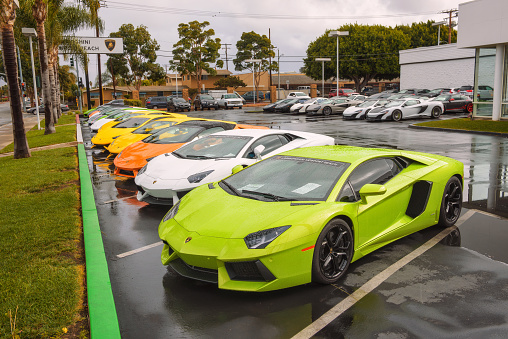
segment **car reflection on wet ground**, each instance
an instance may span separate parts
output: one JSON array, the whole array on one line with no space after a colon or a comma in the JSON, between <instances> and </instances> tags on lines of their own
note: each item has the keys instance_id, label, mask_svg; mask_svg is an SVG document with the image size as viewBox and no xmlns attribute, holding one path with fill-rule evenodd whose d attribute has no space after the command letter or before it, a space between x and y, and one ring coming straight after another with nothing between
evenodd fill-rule
<instances>
[{"instance_id":1,"label":"car reflection on wet ground","mask_svg":"<svg viewBox=\"0 0 508 339\"><path fill-rule=\"evenodd\" d=\"M392 243L352 264L341 283L330 287L312 284L266 293L243 293L220 290L214 285L183 278L160 264L160 240L157 235L158 224L169 207L163 206L150 206L135 199L136 189L133 180L112 175L112 160L104 150L90 148L91 144L86 144L101 227L122 336L126 338L151 337L220 338L288 338L293 336L306 337L305 333L313 333L320 338L411 337L500 337L507 333L508 285L508 250L508 221L498 216L508 216L507 195L508 138L458 133L451 133L408 129L408 125L416 121L373 123L361 121L344 121L340 116L311 118L277 114L247 113L243 110L190 112L190 116L237 121L241 123L321 133L334 137L337 144L403 149L445 155L461 161L465 164L464 208L462 216L468 218L440 242L392 274L379 281L379 275L441 232L442 228L432 227ZM379 284L370 293L339 313L333 313L336 307L365 287L367 282ZM89 129L83 128L85 140L90 140ZM320 316L328 320L317 327Z\"/></svg>"}]
</instances>

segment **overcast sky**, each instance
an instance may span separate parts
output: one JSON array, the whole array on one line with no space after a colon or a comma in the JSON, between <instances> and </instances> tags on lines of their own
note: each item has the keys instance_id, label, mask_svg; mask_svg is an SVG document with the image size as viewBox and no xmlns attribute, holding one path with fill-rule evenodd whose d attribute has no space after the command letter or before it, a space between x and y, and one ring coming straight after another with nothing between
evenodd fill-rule
<instances>
[{"instance_id":1,"label":"overcast sky","mask_svg":"<svg viewBox=\"0 0 508 339\"><path fill-rule=\"evenodd\" d=\"M251 31L267 35L270 28L272 42L281 52L281 72L298 71L302 66L308 44L324 33L328 29L336 29L344 24L356 22L362 24L377 24L392 26L430 20L441 21L447 16L439 12L450 9L458 9L458 4L465 0L299 0L207 0L180 1L154 0L105 0L106 7L100 9L99 14L105 23L104 37L117 30L123 24L130 23L136 26L145 25L153 38L160 44L161 49L158 53L158 63L165 67L171 58L173 46L178 40L177 28L179 23L187 23L194 20L210 22L210 28L214 29L216 37L220 38L222 43L232 44L228 47L229 70L235 71L231 59L235 53L235 45L242 33ZM91 56L90 79L95 80L97 64L97 57ZM80 31L75 35L84 36L94 36L93 31ZM225 50L221 49L221 56L225 60Z\"/></svg>"}]
</instances>

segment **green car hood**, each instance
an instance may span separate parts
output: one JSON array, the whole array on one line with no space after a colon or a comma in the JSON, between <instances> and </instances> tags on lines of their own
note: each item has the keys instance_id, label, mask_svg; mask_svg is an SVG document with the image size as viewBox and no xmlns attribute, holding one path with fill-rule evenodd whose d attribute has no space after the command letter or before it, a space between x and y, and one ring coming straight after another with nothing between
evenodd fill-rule
<instances>
[{"instance_id":1,"label":"green car hood","mask_svg":"<svg viewBox=\"0 0 508 339\"><path fill-rule=\"evenodd\" d=\"M215 183L215 188L211 189L206 185L201 186L192 191L182 200L179 211L175 216L175 220L188 231L197 233L203 236L222 238L235 238L240 239L251 233L265 229L288 225L288 216L308 208L312 205L301 205L291 206L291 201L280 202L262 201L230 195L223 190Z\"/></svg>"}]
</instances>

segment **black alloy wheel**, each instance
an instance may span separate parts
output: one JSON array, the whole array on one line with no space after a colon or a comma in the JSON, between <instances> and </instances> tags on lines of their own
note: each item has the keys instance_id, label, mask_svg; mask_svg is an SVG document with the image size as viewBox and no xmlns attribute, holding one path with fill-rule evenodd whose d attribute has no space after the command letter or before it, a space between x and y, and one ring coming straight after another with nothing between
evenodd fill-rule
<instances>
[{"instance_id":1,"label":"black alloy wheel","mask_svg":"<svg viewBox=\"0 0 508 339\"><path fill-rule=\"evenodd\" d=\"M439 118L439 116L440 116L442 112L441 113L441 108L437 106L433 108L431 112L431 117L434 118Z\"/></svg>"},{"instance_id":2,"label":"black alloy wheel","mask_svg":"<svg viewBox=\"0 0 508 339\"><path fill-rule=\"evenodd\" d=\"M326 105L323 109L323 113L326 117L327 116L331 115L332 111L331 107L327 106Z\"/></svg>"},{"instance_id":3,"label":"black alloy wheel","mask_svg":"<svg viewBox=\"0 0 508 339\"><path fill-rule=\"evenodd\" d=\"M394 110L392 113L392 118L393 120L398 122L399 121L402 119L402 112L399 110Z\"/></svg>"},{"instance_id":4,"label":"black alloy wheel","mask_svg":"<svg viewBox=\"0 0 508 339\"><path fill-rule=\"evenodd\" d=\"M440 209L439 222L440 225L447 227L454 225L460 216L462 205L462 186L461 181L455 176L450 178L445 187L442 200Z\"/></svg>"},{"instance_id":5,"label":"black alloy wheel","mask_svg":"<svg viewBox=\"0 0 508 339\"><path fill-rule=\"evenodd\" d=\"M353 234L349 225L343 219L334 219L326 225L320 234L317 240L314 251L312 273L314 282L326 284L331 284L337 282L343 275L346 271L353 257Z\"/></svg>"}]
</instances>

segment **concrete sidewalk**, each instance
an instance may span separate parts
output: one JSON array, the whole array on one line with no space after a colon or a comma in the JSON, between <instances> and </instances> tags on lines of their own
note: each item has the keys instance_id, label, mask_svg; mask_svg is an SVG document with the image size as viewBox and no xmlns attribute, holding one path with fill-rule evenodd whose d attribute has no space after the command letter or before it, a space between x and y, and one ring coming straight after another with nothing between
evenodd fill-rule
<instances>
[{"instance_id":1,"label":"concrete sidewalk","mask_svg":"<svg viewBox=\"0 0 508 339\"><path fill-rule=\"evenodd\" d=\"M13 142L14 139L12 122L2 126L0 126L0 149L2 149ZM37 116L32 116L27 114L23 114L25 131L29 131L35 126L37 125ZM40 128L45 128L42 124ZM41 121L44 117L40 117Z\"/></svg>"}]
</instances>

